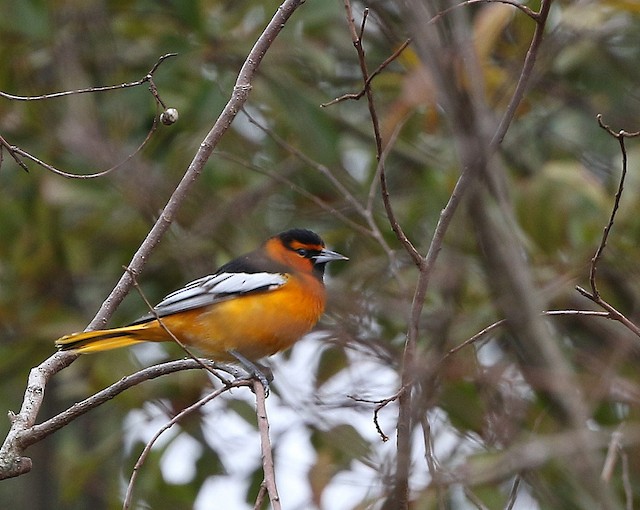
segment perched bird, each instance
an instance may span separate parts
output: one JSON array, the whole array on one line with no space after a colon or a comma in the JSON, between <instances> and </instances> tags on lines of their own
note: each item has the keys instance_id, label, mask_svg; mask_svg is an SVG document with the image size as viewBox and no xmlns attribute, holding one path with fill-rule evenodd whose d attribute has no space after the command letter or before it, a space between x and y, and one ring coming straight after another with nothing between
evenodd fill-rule
<instances>
[{"instance_id":1,"label":"perched bird","mask_svg":"<svg viewBox=\"0 0 640 510\"><path fill-rule=\"evenodd\" d=\"M225 264L213 274L196 280L167 296L149 313L128 326L110 329L76 333L62 337L55 342L58 349L78 353L89 353L121 347L137 343L172 341L172 334L184 345L196 348L215 361L238 361L252 371L255 367L254 361L290 347L317 323L325 307L324 269L327 262L348 259L339 253L326 249L323 241L315 232L303 229L292 229L269 238L257 249Z\"/></svg>"}]
</instances>

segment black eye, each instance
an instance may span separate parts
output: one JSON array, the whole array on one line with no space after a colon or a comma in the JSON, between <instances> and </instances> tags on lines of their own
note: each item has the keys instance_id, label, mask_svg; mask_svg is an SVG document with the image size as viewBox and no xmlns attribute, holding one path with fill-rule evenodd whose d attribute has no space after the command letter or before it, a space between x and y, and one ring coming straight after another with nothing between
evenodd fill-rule
<instances>
[{"instance_id":1,"label":"black eye","mask_svg":"<svg viewBox=\"0 0 640 510\"><path fill-rule=\"evenodd\" d=\"M297 254L298 254L303 257L309 257L309 250L303 248L299 248L295 250Z\"/></svg>"}]
</instances>

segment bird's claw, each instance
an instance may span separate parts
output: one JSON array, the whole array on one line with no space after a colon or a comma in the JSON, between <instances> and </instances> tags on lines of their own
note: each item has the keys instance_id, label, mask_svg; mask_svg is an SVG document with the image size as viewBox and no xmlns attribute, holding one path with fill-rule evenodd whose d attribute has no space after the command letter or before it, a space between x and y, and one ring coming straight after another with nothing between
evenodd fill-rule
<instances>
[{"instance_id":1,"label":"bird's claw","mask_svg":"<svg viewBox=\"0 0 640 510\"><path fill-rule=\"evenodd\" d=\"M235 350L228 350L229 354L234 357L253 379L258 380L263 386L265 394L265 398L269 396L270 388L270 384L273 380L273 373L270 368L248 359L237 351ZM254 391L252 387L252 391Z\"/></svg>"}]
</instances>

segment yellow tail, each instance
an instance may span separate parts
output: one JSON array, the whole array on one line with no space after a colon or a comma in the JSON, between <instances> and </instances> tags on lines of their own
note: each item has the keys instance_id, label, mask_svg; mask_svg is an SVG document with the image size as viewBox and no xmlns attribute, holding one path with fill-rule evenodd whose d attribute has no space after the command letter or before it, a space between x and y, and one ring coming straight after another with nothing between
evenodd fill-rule
<instances>
[{"instance_id":1,"label":"yellow tail","mask_svg":"<svg viewBox=\"0 0 640 510\"><path fill-rule=\"evenodd\" d=\"M71 351L79 354L96 352L114 349L146 341L161 341L166 340L165 335L158 336L158 327L153 322L105 330L90 331L70 334L62 337L56 340L55 344L58 349L62 351Z\"/></svg>"}]
</instances>

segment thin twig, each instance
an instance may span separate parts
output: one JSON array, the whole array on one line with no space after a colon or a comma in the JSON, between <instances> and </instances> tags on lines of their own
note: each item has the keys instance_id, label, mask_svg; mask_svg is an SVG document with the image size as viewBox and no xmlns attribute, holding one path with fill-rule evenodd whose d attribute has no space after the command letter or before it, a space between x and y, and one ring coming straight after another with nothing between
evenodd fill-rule
<instances>
[{"instance_id":1,"label":"thin twig","mask_svg":"<svg viewBox=\"0 0 640 510\"><path fill-rule=\"evenodd\" d=\"M591 262L590 274L589 279L593 299L596 300L601 297L597 288L596 280L597 266L604 252L610 232L613 227L616 215L619 208L620 202L624 188L624 184L627 172L628 164L628 159L625 144L625 138L628 136L638 136L639 133L628 133L623 130L616 133L607 125L603 122L601 114L597 114L597 119L599 126L618 140L620 147L622 162L622 171L615 197L609 220L603 231L601 241Z\"/></svg>"},{"instance_id":2,"label":"thin twig","mask_svg":"<svg viewBox=\"0 0 640 510\"><path fill-rule=\"evenodd\" d=\"M501 319L486 327L463 342L449 350L444 356L442 360L443 362L448 358L468 346L475 343L496 329L506 324L506 319ZM541 315L550 316L596 316L611 319L612 318L609 312L596 311L590 310L551 310L547 311L543 311Z\"/></svg>"},{"instance_id":3,"label":"thin twig","mask_svg":"<svg viewBox=\"0 0 640 510\"><path fill-rule=\"evenodd\" d=\"M528 7L514 0L466 0L441 11L429 20L429 24L439 21L445 16L449 14L454 10L476 4L495 3L499 3L512 6L520 10L532 19L537 22L540 20L540 13L534 11Z\"/></svg>"},{"instance_id":4,"label":"thin twig","mask_svg":"<svg viewBox=\"0 0 640 510\"><path fill-rule=\"evenodd\" d=\"M611 318L620 322L637 336L640 336L640 327L627 318L612 305L603 299L599 292L596 281L598 264L602 259L607 243L609 236L614 224L624 189L624 185L628 166L628 159L625 144L625 138L630 137L636 137L640 136L640 131L634 132L629 132L622 130L616 132L608 125L604 122L601 114L598 114L597 119L599 126L606 131L612 136L617 139L620 147L622 162L622 169L620 178L614 201L608 222L604 228L601 240L591 261L589 276L590 292L579 286L576 286L576 290L581 294L609 312Z\"/></svg>"},{"instance_id":5,"label":"thin twig","mask_svg":"<svg viewBox=\"0 0 640 510\"><path fill-rule=\"evenodd\" d=\"M429 470L429 474L432 481L430 485L434 486L438 503L438 508L441 510L445 510L447 507L445 499L445 494L438 482L440 475L439 463L434 452L433 443L432 430L426 413L421 420L422 424L423 438L425 454L425 459Z\"/></svg>"},{"instance_id":6,"label":"thin twig","mask_svg":"<svg viewBox=\"0 0 640 510\"><path fill-rule=\"evenodd\" d=\"M379 414L381 410L391 403L392 403L399 399L403 393L407 390L407 386L402 386L398 391L389 397L383 399L375 400L367 399L359 397L355 397L350 395L348 397L354 401L370 404L375 404L373 415L373 422L377 432L383 442L388 442L389 437L382 429L379 422Z\"/></svg>"},{"instance_id":7,"label":"thin twig","mask_svg":"<svg viewBox=\"0 0 640 510\"><path fill-rule=\"evenodd\" d=\"M463 491L468 500L479 510L489 510L479 497L467 486L463 486Z\"/></svg>"},{"instance_id":8,"label":"thin twig","mask_svg":"<svg viewBox=\"0 0 640 510\"><path fill-rule=\"evenodd\" d=\"M267 491L265 482L263 481L260 486L259 489L256 499L254 503L254 510L258 510L262 509L263 504L265 496L267 495Z\"/></svg>"},{"instance_id":9,"label":"thin twig","mask_svg":"<svg viewBox=\"0 0 640 510\"><path fill-rule=\"evenodd\" d=\"M186 353L188 357L199 363L202 368L218 379L219 379L222 384L228 384L228 382L223 378L213 369L194 354L190 350L166 325L155 309L151 304L142 290L134 274L132 272L133 283L134 287L146 305L148 309L160 326L181 349ZM129 271L129 268L125 267L125 271Z\"/></svg>"},{"instance_id":10,"label":"thin twig","mask_svg":"<svg viewBox=\"0 0 640 510\"><path fill-rule=\"evenodd\" d=\"M614 131L609 125L604 122L602 114L597 114L596 118L600 127L606 131L612 136L616 138L631 138L640 136L640 131L631 132L624 130Z\"/></svg>"},{"instance_id":11,"label":"thin twig","mask_svg":"<svg viewBox=\"0 0 640 510\"><path fill-rule=\"evenodd\" d=\"M617 321L624 325L628 329L633 332L636 336L640 337L640 327L627 318L627 317L606 301L602 297L598 296L597 298L593 296L593 294L580 286L576 286L576 290L585 297L589 299L607 311L609 318Z\"/></svg>"},{"instance_id":12,"label":"thin twig","mask_svg":"<svg viewBox=\"0 0 640 510\"><path fill-rule=\"evenodd\" d=\"M376 152L376 160L378 161L380 185L383 202L388 219L392 229L401 243L416 265L421 265L422 258L419 253L408 238L401 227L397 219L391 203L387 184L383 153L382 139L379 124L373 93L369 79L369 73L364 49L356 28L351 5L350 0L344 0L348 26L350 31L353 45L356 50L359 64L364 84L364 89L365 93L375 140Z\"/></svg>"},{"instance_id":13,"label":"thin twig","mask_svg":"<svg viewBox=\"0 0 640 510\"><path fill-rule=\"evenodd\" d=\"M390 64L401 55L401 54L411 42L411 38L407 40L399 46L397 50L393 52L393 54L383 61L366 79L364 87L358 93L348 93L338 97L326 103L319 105L323 108L328 107L346 100L359 100L365 95L367 87L371 85L372 80L384 70Z\"/></svg>"},{"instance_id":14,"label":"thin twig","mask_svg":"<svg viewBox=\"0 0 640 510\"><path fill-rule=\"evenodd\" d=\"M403 230L396 216L391 203L386 176L382 139L378 119L365 53L362 42L355 25L351 4L349 0L344 0L347 22L353 45L356 51L364 85L365 94L375 141L377 168L382 199L388 221L395 235L416 266L421 269L423 262L423 258ZM403 361L401 386L403 390L398 392L399 409L398 414L397 437L396 471L395 475L396 483L393 494L389 496L399 508L406 508L408 503L408 471L410 451L411 403L413 376L412 364L415 351L415 339L418 334L412 335L414 327L410 325L403 355ZM387 436L381 430L377 421L378 408L374 416L374 422L384 441ZM416 294L412 303L412 318L416 307ZM421 270L420 276L424 275ZM365 27L363 23L361 30ZM419 284L417 290L421 288Z\"/></svg>"},{"instance_id":15,"label":"thin twig","mask_svg":"<svg viewBox=\"0 0 640 510\"><path fill-rule=\"evenodd\" d=\"M507 505L505 506L505 510L513 510L518 498L519 490L521 484L522 478L520 474L516 474L516 475L513 481L509 496L507 501Z\"/></svg>"},{"instance_id":16,"label":"thin twig","mask_svg":"<svg viewBox=\"0 0 640 510\"><path fill-rule=\"evenodd\" d=\"M494 151L502 142L521 102L523 98L530 80L543 38L548 16L551 6L552 0L542 0L539 11L537 13L516 3L506 2L501 2L517 6L533 19L536 24L535 30L524 61L515 90L504 113L489 145L490 153Z\"/></svg>"},{"instance_id":17,"label":"thin twig","mask_svg":"<svg viewBox=\"0 0 640 510\"><path fill-rule=\"evenodd\" d=\"M0 97L11 100L22 101L30 101L47 100L80 94L104 92L136 87L148 83L150 91L158 108L166 109L166 105L161 99L154 81L154 74L162 63L167 59L178 54L172 53L162 55L144 77L136 81L107 86L93 87L33 96L17 96L0 91ZM66 178L81 179L93 179L102 177L123 166L142 150L158 127L158 116L156 115L150 128L144 139L135 150L122 161L107 169L89 174L75 174L61 170L43 161L22 148L11 144L0 135L0 145L6 149L20 167L28 172L28 167L21 158L25 158L53 173Z\"/></svg>"},{"instance_id":18,"label":"thin twig","mask_svg":"<svg viewBox=\"0 0 640 510\"><path fill-rule=\"evenodd\" d=\"M611 435L611 439L609 443L601 474L601 478L606 484L610 483L616 463L617 458L620 451L623 437L623 428L624 424L621 424Z\"/></svg>"},{"instance_id":19,"label":"thin twig","mask_svg":"<svg viewBox=\"0 0 640 510\"><path fill-rule=\"evenodd\" d=\"M609 220L603 231L601 241L591 261L589 280L594 300L600 299L600 295L596 282L597 266L603 255L608 239L610 232L613 227L616 215L619 208L620 202L624 188L624 184L627 172L627 154L624 141L625 137L622 135L615 135L619 142L622 158L622 170L618 188L615 194L614 201ZM598 115L598 121L602 127L601 115Z\"/></svg>"},{"instance_id":20,"label":"thin twig","mask_svg":"<svg viewBox=\"0 0 640 510\"><path fill-rule=\"evenodd\" d=\"M138 154L145 146L151 138L158 126L158 116L155 115L152 124L145 138L134 151L129 154L125 159L105 170L89 174L75 174L61 170L43 161L21 148L17 146L9 144L4 138L0 136L0 145L6 148L7 150L14 159L24 170L28 172L28 168L19 156L27 159L35 163L45 169L64 178L85 180L99 178L104 176L123 166Z\"/></svg>"},{"instance_id":21,"label":"thin twig","mask_svg":"<svg viewBox=\"0 0 640 510\"><path fill-rule=\"evenodd\" d=\"M15 146L11 145L5 138L0 135L0 149L3 155L3 149L7 148L6 149L9 154L14 160L27 174L29 170L27 166L18 156ZM3 157L0 161L0 166L3 159Z\"/></svg>"},{"instance_id":22,"label":"thin twig","mask_svg":"<svg viewBox=\"0 0 640 510\"><path fill-rule=\"evenodd\" d=\"M132 472L127 488L123 504L123 510L128 510L131 505L133 494L133 490L140 470L147 458L153 446L159 437L167 430L184 418L203 407L207 403L227 391L232 387L243 386L248 386L253 383L248 380L236 380L230 385L217 389L181 411L159 429L147 443L138 458Z\"/></svg>"},{"instance_id":23,"label":"thin twig","mask_svg":"<svg viewBox=\"0 0 640 510\"><path fill-rule=\"evenodd\" d=\"M266 409L266 394L264 385L259 380L254 380L253 388L256 398L256 411L257 421L261 442L262 460L264 475L264 481L271 504L273 510L281 510L281 505L276 483L272 449L269 434L269 426L268 417Z\"/></svg>"},{"instance_id":24,"label":"thin twig","mask_svg":"<svg viewBox=\"0 0 640 510\"><path fill-rule=\"evenodd\" d=\"M159 58L158 60L144 77L136 81L107 86L99 86L45 94L33 96L23 96L15 95L0 91L0 97L11 100L20 101L32 101L47 100L74 95L89 93L94 93L118 90L129 88L137 87L145 83L153 83L153 75L160 65L167 59L171 57L177 56L177 53L167 53ZM165 105L160 99L156 91L153 95L156 100L163 106Z\"/></svg>"}]
</instances>

